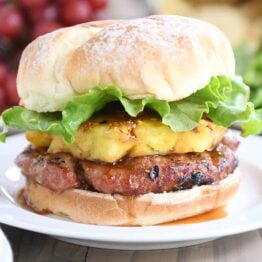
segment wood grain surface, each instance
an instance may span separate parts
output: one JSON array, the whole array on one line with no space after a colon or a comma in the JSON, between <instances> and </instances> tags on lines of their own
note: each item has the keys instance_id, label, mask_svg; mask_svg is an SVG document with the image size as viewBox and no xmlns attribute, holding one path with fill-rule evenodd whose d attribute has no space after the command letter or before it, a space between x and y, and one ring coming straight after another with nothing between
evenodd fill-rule
<instances>
[{"instance_id":1,"label":"wood grain surface","mask_svg":"<svg viewBox=\"0 0 262 262\"><path fill-rule=\"evenodd\" d=\"M251 232L223 238L203 244L189 247L175 249L146 251L126 251L99 249L86 247L70 244L60 241L48 236L18 229L4 225L0 225L10 241L14 254L14 262L63 262L61 261L69 262L73 261L88 262L163 262L234 262L258 262L262 261L262 230L251 231Z\"/></svg>"}]
</instances>

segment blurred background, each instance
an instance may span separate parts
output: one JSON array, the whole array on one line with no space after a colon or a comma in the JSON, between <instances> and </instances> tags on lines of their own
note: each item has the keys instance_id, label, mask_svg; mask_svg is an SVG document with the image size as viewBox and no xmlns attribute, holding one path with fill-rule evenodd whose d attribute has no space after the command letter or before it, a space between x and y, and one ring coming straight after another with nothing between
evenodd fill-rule
<instances>
[{"instance_id":1,"label":"blurred background","mask_svg":"<svg viewBox=\"0 0 262 262\"><path fill-rule=\"evenodd\" d=\"M209 21L223 30L230 40L234 48L237 62L237 73L241 75L246 83L251 87L251 99L257 108L262 106L262 0L0 0L0 112L6 108L18 104L18 97L16 89L16 75L18 64L22 51L29 42L41 35L52 31L62 27L99 19L130 18L140 17L152 14L174 14L194 17Z\"/></svg>"}]
</instances>

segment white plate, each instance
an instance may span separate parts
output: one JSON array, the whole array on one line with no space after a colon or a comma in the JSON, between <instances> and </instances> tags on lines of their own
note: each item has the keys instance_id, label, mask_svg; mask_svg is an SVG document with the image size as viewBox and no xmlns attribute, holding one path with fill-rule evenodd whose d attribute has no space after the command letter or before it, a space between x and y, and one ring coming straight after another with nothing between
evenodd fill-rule
<instances>
[{"instance_id":1,"label":"white plate","mask_svg":"<svg viewBox=\"0 0 262 262\"><path fill-rule=\"evenodd\" d=\"M24 180L19 171L14 165L13 161L16 155L26 146L26 142L22 135L17 135L8 138L7 144L0 144L0 157L1 161L0 172L0 185L4 193L0 198L0 222L13 226L37 232L48 234L67 241L79 244L97 247L116 249L157 249L178 247L190 245L207 241L221 237L257 229L262 227L262 163L261 159L262 147L262 141L261 137L257 137L247 138L241 145L239 152L243 177L240 189L236 197L227 208L228 215L223 218L207 222L200 223L168 226L132 227L121 227L88 225L77 223L51 215L49 216L38 215L22 208L15 200L17 194L24 184Z\"/></svg>"},{"instance_id":2,"label":"white plate","mask_svg":"<svg viewBox=\"0 0 262 262\"><path fill-rule=\"evenodd\" d=\"M9 243L2 231L0 228L0 254L1 262L12 262L13 260L13 258L11 248Z\"/></svg>"}]
</instances>

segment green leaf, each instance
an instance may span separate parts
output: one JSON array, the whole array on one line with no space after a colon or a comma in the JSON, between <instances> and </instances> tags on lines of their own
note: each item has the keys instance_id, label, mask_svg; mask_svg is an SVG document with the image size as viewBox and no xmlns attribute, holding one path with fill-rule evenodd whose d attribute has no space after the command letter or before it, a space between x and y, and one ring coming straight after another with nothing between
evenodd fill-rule
<instances>
[{"instance_id":1,"label":"green leaf","mask_svg":"<svg viewBox=\"0 0 262 262\"><path fill-rule=\"evenodd\" d=\"M262 85L259 89L259 87L257 88L251 88L251 94L250 101L254 104L255 108L261 108L262 106Z\"/></svg>"},{"instance_id":2,"label":"green leaf","mask_svg":"<svg viewBox=\"0 0 262 262\"><path fill-rule=\"evenodd\" d=\"M82 123L88 120L96 112L102 109L110 102L115 101L119 101L122 105L124 109L130 116L135 117L146 108L156 111L161 117L163 123L169 126L175 132L187 131L192 129L197 126L201 118L205 115L219 125L227 127L236 122L242 123L243 135L250 135L259 133L262 127L262 116L260 111L255 111L254 106L251 102L248 102L249 96L249 87L243 83L240 78L232 79L221 76L219 77L213 77L207 86L188 97L179 101L170 102L159 100L153 97L147 97L143 99L132 100L124 97L120 88L112 86L105 88L95 87L85 94L75 97L66 104L62 112L48 113L40 113L29 110L22 107L15 107L7 110L2 114L4 125L23 130L34 130L62 136L67 143L72 143L76 132ZM4 135L2 132L0 139L4 141Z\"/></svg>"},{"instance_id":3,"label":"green leaf","mask_svg":"<svg viewBox=\"0 0 262 262\"><path fill-rule=\"evenodd\" d=\"M254 107L254 106L251 102L248 106L248 111L249 117L247 121L243 123L241 127L244 131L242 135L245 137L253 134L257 134L261 132L262 126L262 109L256 110L255 112Z\"/></svg>"},{"instance_id":4,"label":"green leaf","mask_svg":"<svg viewBox=\"0 0 262 262\"><path fill-rule=\"evenodd\" d=\"M3 121L6 127L12 127L19 130L30 130L46 132L46 133L59 135L63 136L65 140L69 143L73 141L73 136L70 135L64 128L61 120L62 118L61 112L49 113L40 113L30 110L23 108L25 107L16 106L5 111L4 111L2 115ZM1 135L2 139L4 138L4 131Z\"/></svg>"},{"instance_id":5,"label":"green leaf","mask_svg":"<svg viewBox=\"0 0 262 262\"><path fill-rule=\"evenodd\" d=\"M258 87L262 88L262 51L260 51L254 58L248 66L246 71L244 74L244 81L249 85L253 87Z\"/></svg>"},{"instance_id":6,"label":"green leaf","mask_svg":"<svg viewBox=\"0 0 262 262\"><path fill-rule=\"evenodd\" d=\"M248 45L243 44L238 46L234 49L235 53L237 69L237 73L243 76L244 82L248 85L250 86L251 95L250 97L251 103L252 101L256 109L262 107L262 41L261 44L255 53Z\"/></svg>"},{"instance_id":7,"label":"green leaf","mask_svg":"<svg viewBox=\"0 0 262 262\"><path fill-rule=\"evenodd\" d=\"M1 132L0 135L0 142L3 142L3 144L6 140L6 136L5 132Z\"/></svg>"}]
</instances>

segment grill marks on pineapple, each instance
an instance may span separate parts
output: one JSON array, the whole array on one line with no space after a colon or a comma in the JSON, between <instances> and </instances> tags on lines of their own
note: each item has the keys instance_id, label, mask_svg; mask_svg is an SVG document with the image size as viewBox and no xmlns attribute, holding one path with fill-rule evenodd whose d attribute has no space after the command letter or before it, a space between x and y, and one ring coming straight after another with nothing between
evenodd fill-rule
<instances>
[{"instance_id":1,"label":"grill marks on pineapple","mask_svg":"<svg viewBox=\"0 0 262 262\"><path fill-rule=\"evenodd\" d=\"M224 135L225 128L218 126L207 120L201 120L198 126L191 131L175 133L167 126L161 123L160 119L153 117L141 117L124 119L115 117L106 118L105 116L101 117L97 116L86 123L78 130L73 144L66 144L61 136L47 137L49 143L47 146L46 138L46 134L36 133L30 132L28 139L34 146L41 147L40 141L45 147L48 146L48 152L51 153L66 152L71 154L80 159L101 161L113 163L125 157L136 157L143 156L173 154L173 153L182 154L190 152L202 152L206 150L211 150L217 145Z\"/></svg>"}]
</instances>

